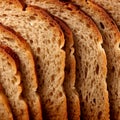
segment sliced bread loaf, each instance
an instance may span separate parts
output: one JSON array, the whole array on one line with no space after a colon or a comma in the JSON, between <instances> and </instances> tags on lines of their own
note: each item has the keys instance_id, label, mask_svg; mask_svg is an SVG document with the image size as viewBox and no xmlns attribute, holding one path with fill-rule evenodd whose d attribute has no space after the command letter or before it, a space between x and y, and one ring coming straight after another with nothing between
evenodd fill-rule
<instances>
[{"instance_id":1,"label":"sliced bread loaf","mask_svg":"<svg viewBox=\"0 0 120 120\"><path fill-rule=\"evenodd\" d=\"M73 2L77 4L78 5L80 5L80 9L81 9L89 15L95 22L99 28L103 37L103 46L105 50L107 57L107 66L108 70L107 79L107 84L109 93L110 105L110 116L111 120L119 120L120 118L120 91L119 86L120 88L120 82L119 80L120 76L119 71L120 73L120 59L119 61L120 53L119 45L120 43L120 33L117 27L114 22L104 10L105 9L103 9L94 3L89 0L70 0Z\"/></svg>"},{"instance_id":2,"label":"sliced bread loaf","mask_svg":"<svg viewBox=\"0 0 120 120\"><path fill-rule=\"evenodd\" d=\"M9 28L0 24L0 44L5 45L11 48L18 56L20 60L20 63L21 79L23 87L23 94L22 92L24 99L25 97L26 102L28 105L31 119L38 120L42 120L42 116L41 109L40 100L36 92L37 88L37 81L35 69L35 65L32 54L31 49L29 45L30 44L27 44L25 40L21 37L16 32Z\"/></svg>"},{"instance_id":3,"label":"sliced bread loaf","mask_svg":"<svg viewBox=\"0 0 120 120\"><path fill-rule=\"evenodd\" d=\"M0 75L1 79L0 77L0 82L3 87L5 91L5 93L7 97L10 104L14 119L17 120L29 120L29 118L27 106L25 102L21 97L22 88L20 84L21 82L20 74L19 69L19 62L18 58L14 52L9 48L4 46L4 48L2 45L2 49L0 46Z\"/></svg>"},{"instance_id":4,"label":"sliced bread loaf","mask_svg":"<svg viewBox=\"0 0 120 120\"><path fill-rule=\"evenodd\" d=\"M65 92L66 94L67 99L67 103L68 119L71 120L79 120L80 118L80 105L79 96L76 90L75 86L75 82L76 74L75 76L76 72L75 74L76 70L75 72L76 67L76 63L74 54L74 50L73 46L74 44L72 31L70 29L62 20L57 17L54 16L54 18L58 23L61 27L64 32L65 38L65 44L64 49L66 53L65 68L65 78L63 83Z\"/></svg>"},{"instance_id":5,"label":"sliced bread loaf","mask_svg":"<svg viewBox=\"0 0 120 120\"><path fill-rule=\"evenodd\" d=\"M37 5L47 10L52 14L58 17L59 17L66 22L71 29L73 33L74 37L75 47L76 67L76 86L80 96L81 110L81 114L83 114L84 118L83 117L84 120L93 119L109 119L109 110L108 95L106 83L106 70L107 72L106 65L106 58L105 53L101 46L102 41L102 37L93 21L86 15L81 11L76 9L76 7L69 3L63 3L56 0L25 0L27 4Z\"/></svg>"},{"instance_id":6,"label":"sliced bread loaf","mask_svg":"<svg viewBox=\"0 0 120 120\"><path fill-rule=\"evenodd\" d=\"M65 52L61 49L64 45L64 36L58 24L43 10L39 8L30 6L28 7L22 7L25 5L23 5L17 0L0 0L0 11L1 9L0 16L0 22L12 28L21 34L22 37L24 37L31 47L33 52L36 63L37 72L38 78L38 82L39 86L38 87L38 91L41 97L43 113L43 118L52 120L57 119L62 120L66 120L67 118L67 112L66 97L64 93L62 85L63 83L64 77L65 57Z\"/></svg>"},{"instance_id":7,"label":"sliced bread loaf","mask_svg":"<svg viewBox=\"0 0 120 120\"><path fill-rule=\"evenodd\" d=\"M118 27L120 31L120 0L91 0L95 2L96 2L96 3L104 8L112 17L116 22L118 26Z\"/></svg>"},{"instance_id":8,"label":"sliced bread loaf","mask_svg":"<svg viewBox=\"0 0 120 120\"><path fill-rule=\"evenodd\" d=\"M8 100L4 92L2 85L0 83L0 119L3 120L13 120L13 116L11 110Z\"/></svg>"}]
</instances>

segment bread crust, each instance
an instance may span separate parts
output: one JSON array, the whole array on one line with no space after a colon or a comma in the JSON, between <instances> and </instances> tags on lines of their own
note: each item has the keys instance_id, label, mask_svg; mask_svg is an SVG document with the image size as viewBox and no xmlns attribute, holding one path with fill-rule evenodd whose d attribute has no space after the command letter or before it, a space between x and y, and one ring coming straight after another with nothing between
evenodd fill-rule
<instances>
[{"instance_id":1,"label":"bread crust","mask_svg":"<svg viewBox=\"0 0 120 120\"><path fill-rule=\"evenodd\" d=\"M100 0L90 0L94 2L103 8L104 8L105 12L106 10L107 12L111 17L113 20L114 18L114 20L117 25L120 31L120 16L119 18L120 14L120 1L118 0L106 0L108 1Z\"/></svg>"},{"instance_id":2,"label":"bread crust","mask_svg":"<svg viewBox=\"0 0 120 120\"><path fill-rule=\"evenodd\" d=\"M53 27L54 31L57 31L55 32L59 35L59 39L58 43L59 41L58 47L59 45L59 50L61 62L60 65L61 65L60 68L61 72L60 70L60 74L62 77L60 79L56 78L59 80L59 84L58 88L59 86L61 87L60 90L62 88L62 84L64 79L64 75L65 59L65 53L62 49L62 48L64 45L64 36L62 31L58 24L50 17L48 16L50 15L44 12L42 11L44 10L39 9L38 11L38 8L34 6L29 6L21 7L21 5L17 4L16 5L16 1L15 3L14 0L13 1L13 5L14 5L13 9L14 11L14 7L16 11L18 7L18 12L22 11L20 12L27 14L28 16L31 15L37 15L36 17L39 21L39 19L43 19L43 21L44 21L49 24L49 25ZM62 108L61 111L63 115L64 119L67 119L67 115L66 104L66 98L64 94L63 92L64 99L62 104L61 102L62 105L59 107ZM52 114L56 114L56 110L55 112L52 112ZM5 2L9 1L11 0L8 0Z\"/></svg>"},{"instance_id":3,"label":"bread crust","mask_svg":"<svg viewBox=\"0 0 120 120\"><path fill-rule=\"evenodd\" d=\"M19 69L19 66L20 62L18 57L10 48L6 46L0 45L0 50L1 54L3 52L4 55L8 57L8 61L10 61L14 69L13 73L16 74Z\"/></svg>"},{"instance_id":4,"label":"bread crust","mask_svg":"<svg viewBox=\"0 0 120 120\"><path fill-rule=\"evenodd\" d=\"M98 5L94 2L90 0L87 0L87 2L84 1L86 0L81 0L81 4L80 4L79 0L76 0L75 3L76 4L80 5L80 8L82 3L83 5L85 3L89 6L90 6L99 13L99 17L100 17L106 20L106 24L107 26L111 26L111 30L112 28L115 32L116 30L116 40L114 41L115 43L120 42L120 35L119 30L115 22L109 15L102 7ZM85 13L86 14L90 15L88 14L90 13L87 13L83 10ZM74 4L74 0L70 0L73 2ZM91 15L90 17L92 17ZM95 22L96 24L96 21Z\"/></svg>"},{"instance_id":5,"label":"bread crust","mask_svg":"<svg viewBox=\"0 0 120 120\"><path fill-rule=\"evenodd\" d=\"M8 114L9 116L8 115L9 120L13 120L13 116L11 110L7 97L4 93L4 91L2 85L0 83L0 104L3 104L4 106L6 111L4 112L8 112ZM5 116L6 118L8 117L6 116ZM4 117L3 120L5 120ZM2 115L1 117L3 117Z\"/></svg>"},{"instance_id":6,"label":"bread crust","mask_svg":"<svg viewBox=\"0 0 120 120\"><path fill-rule=\"evenodd\" d=\"M60 16L61 19L64 20L66 21L64 22L68 23L68 25L72 30L71 23L70 26L68 22L67 22L66 18L63 18L59 15L61 15L64 11L67 15L67 10L69 13L70 11L73 16L76 15L76 19L77 17L79 20L79 17L81 21L87 23L87 27L90 28L91 28L91 32L94 33L95 37L96 35L96 41L95 41L98 46L99 44L100 56L99 54L99 59L101 60L100 64L101 68L101 72L102 72L104 77L102 85L104 86L105 94L104 92L105 101L104 99L105 110L107 111L107 115L106 117L110 116L109 115L108 111L109 111L108 99L108 95L107 90L105 79L107 71L106 66L106 58L105 53L101 46L101 44L103 41L102 42L102 37L97 27L93 21L92 21L90 17L87 16L84 12L80 11L78 7L76 7L70 3L65 3L64 1L64 3L57 0L48 0L46 1L42 0L38 0L40 1L36 2L36 5L38 5L43 8L45 9L52 14L58 17ZM53 9L54 9L52 5L57 6L57 7L54 11ZM26 0L25 0L27 4L28 2L30 5L30 2ZM34 2L31 3L34 4ZM53 14L52 11L52 9L53 10ZM48 7L47 5L48 3ZM56 12L57 10L57 14ZM65 15L63 16L65 17Z\"/></svg>"},{"instance_id":7,"label":"bread crust","mask_svg":"<svg viewBox=\"0 0 120 120\"><path fill-rule=\"evenodd\" d=\"M18 75L18 79L21 79L19 78L20 76L20 75L17 65L19 61L18 59L19 59L17 55L8 47L6 46L1 46L0 44L0 54L3 54L8 60L12 67L14 71L12 72L16 75ZM28 108L26 103L25 102L26 101L23 101L24 103L24 111L21 118L24 120L29 120ZM22 88L19 84L18 88L19 94L20 92L21 94ZM20 100L22 99L21 96L22 95L19 96ZM15 61L14 59L15 57Z\"/></svg>"},{"instance_id":8,"label":"bread crust","mask_svg":"<svg viewBox=\"0 0 120 120\"><path fill-rule=\"evenodd\" d=\"M83 18L83 20L84 20L93 28L95 29L92 29L95 34L99 37L98 42L102 43L103 42L102 37L97 27L94 23L90 17L87 17L89 16L82 11L76 6L70 3L71 2L66 2L62 1L62 2L58 0L39 0L40 2L45 1L48 3L53 4L54 4L60 8L62 8L66 9L67 12L67 10L72 12L72 13L77 15L79 18L79 16ZM52 14L52 13L45 8L42 9L45 9ZM23 1L28 1L26 0L25 0ZM55 14L54 15L57 17Z\"/></svg>"},{"instance_id":9,"label":"bread crust","mask_svg":"<svg viewBox=\"0 0 120 120\"><path fill-rule=\"evenodd\" d=\"M87 16L88 15L84 13L76 7L74 6L70 3L67 3L58 2L54 3L54 4L58 3L56 4L61 6L62 8L64 5L67 9L67 7L72 10L73 14L75 14L79 16L82 16L82 18L85 22L86 19L86 22L94 29L92 29L94 33L95 33L97 37L99 37L98 41L97 42L101 43L99 44L103 43L102 37L97 27L91 19L91 18ZM105 76L107 72L106 65L107 61L106 63L106 58L104 50L103 49L101 53L104 55L102 55L103 63L101 65L103 69L102 72L103 70L103 72ZM109 117L109 109L108 98L108 94L106 91L105 96L106 99L104 104L106 107L106 111L107 115L106 113L106 119L110 118ZM91 119L89 118L88 118L86 119ZM106 87L107 89L107 86Z\"/></svg>"},{"instance_id":10,"label":"bread crust","mask_svg":"<svg viewBox=\"0 0 120 120\"><path fill-rule=\"evenodd\" d=\"M35 92L34 92L36 95L37 99L37 103L38 109L36 109L36 112L38 113L36 113L38 117L35 118L38 119L42 119L42 114L40 99L37 93L36 92L36 91L38 87L36 72L35 67L34 59L32 53L32 51L29 45L25 40L25 39L22 38L18 32L17 34L14 30L7 26L5 26L1 24L0 25L0 33L4 35L8 36L13 39L14 42L17 42L18 47L20 47L26 50L27 56L30 61L31 66L32 70L31 69L32 77L34 81L30 81L33 83L33 88ZM8 47L4 46L3 47L4 43L4 41L3 43L1 39L0 44L2 44L2 47L10 54L11 54L11 56L15 59L17 67L19 67L19 70L21 70L20 67L20 63L21 65L20 60L19 62L17 58L16 60L16 55L15 57L13 53L12 55L12 49L11 51ZM25 99L27 99L26 97ZM27 100L26 101L27 103Z\"/></svg>"},{"instance_id":11,"label":"bread crust","mask_svg":"<svg viewBox=\"0 0 120 120\"><path fill-rule=\"evenodd\" d=\"M20 46L23 48L25 48L28 53L28 59L32 60L31 61L31 65L33 69L33 73L35 74L33 74L34 80L34 85L36 90L38 87L36 73L34 59L32 53L32 51L29 45L23 37L20 37L22 36L18 33L14 31L14 30L7 26L0 24L0 32L3 34L9 35L11 37L16 41L17 41L17 42L19 45ZM20 65L20 61L19 61L17 65ZM3 43L2 45L4 45Z\"/></svg>"},{"instance_id":12,"label":"bread crust","mask_svg":"<svg viewBox=\"0 0 120 120\"><path fill-rule=\"evenodd\" d=\"M107 82L109 94L110 104L110 118L116 120L120 118L119 115L118 111L117 113L118 108L117 107L119 103L117 101L118 97L115 93L114 89L116 89L116 83L118 83L119 85L117 78L115 77L118 73L120 71L115 72L111 71L111 67L114 66L116 70L118 67L119 61L117 56L119 56L120 54L120 50L118 46L118 45L120 42L120 33L118 28L114 21L105 10L94 2L90 1L92 0L87 0L87 2L84 0L81 1L77 0L76 1L72 0L71 0L72 1L81 6L79 7L90 16L95 22L100 30L103 37L103 46L106 52L108 63L108 69ZM91 10L94 11L94 16L91 11ZM101 26L100 27L100 22L103 25ZM116 91L118 91L118 86ZM115 97L116 99L116 100L114 99ZM117 64L116 62L117 60ZM112 92L112 96L111 94ZM110 36L112 37L109 37Z\"/></svg>"},{"instance_id":13,"label":"bread crust","mask_svg":"<svg viewBox=\"0 0 120 120\"><path fill-rule=\"evenodd\" d=\"M13 50L7 46L5 45L0 45L0 46L5 52L11 56L14 61L16 65L18 70L20 70L20 62L19 58L15 52L13 52Z\"/></svg>"},{"instance_id":14,"label":"bread crust","mask_svg":"<svg viewBox=\"0 0 120 120\"><path fill-rule=\"evenodd\" d=\"M65 44L64 49L66 53L65 71L65 77L64 82L63 84L67 99L67 103L68 119L71 120L79 120L80 118L80 105L79 96L76 90L75 85L75 77L76 79L75 71L76 73L75 67L76 69L76 63L74 54L74 50L73 45L74 45L73 36L72 32L65 22L60 19L60 18L53 16L53 17L58 23L61 27L64 33L65 37ZM72 97L73 94L73 99Z\"/></svg>"},{"instance_id":15,"label":"bread crust","mask_svg":"<svg viewBox=\"0 0 120 120\"><path fill-rule=\"evenodd\" d=\"M38 17L40 20L42 16L44 20L45 18L46 20L49 19L50 24L54 26L55 26L56 31L59 31L61 37L60 41L61 39L60 44L60 48L63 48L65 40L64 39L64 35L60 27L54 19L52 19L51 15L48 14L50 13L44 12L46 11L41 8L36 6L29 5L26 7L26 11L27 11L31 13L38 15Z\"/></svg>"},{"instance_id":16,"label":"bread crust","mask_svg":"<svg viewBox=\"0 0 120 120\"><path fill-rule=\"evenodd\" d=\"M61 28L60 27L54 19L52 19L51 15L48 14L50 13L45 12L43 9L36 6L28 5L28 8L27 6L26 11L30 12L30 13L38 15L38 19L42 19L40 18L44 19L49 20L49 24L53 26L54 26L55 31L58 33L59 33L60 39L59 43L59 47L61 48L61 54L62 58L61 63L61 68L63 71L62 72L63 76L60 80L60 84L62 85L64 80L64 74L65 60L65 51L63 50L62 49L64 46L65 41L64 40L64 35ZM62 110L64 118L62 119L66 120L67 118L67 112L66 108L67 110L66 106L67 108L66 103L66 98L64 98L64 101L61 106L62 109L61 110L63 109L63 112ZM45 116L43 112L43 115L45 118L46 114ZM53 118L48 118L51 119Z\"/></svg>"},{"instance_id":17,"label":"bread crust","mask_svg":"<svg viewBox=\"0 0 120 120\"><path fill-rule=\"evenodd\" d=\"M6 0L3 2L10 4L10 5L14 5L14 7L18 9L22 9L23 10L26 6L26 5L23 0ZM0 4L1 3L4 1L0 0Z\"/></svg>"},{"instance_id":18,"label":"bread crust","mask_svg":"<svg viewBox=\"0 0 120 120\"><path fill-rule=\"evenodd\" d=\"M93 2L89 0L88 1L88 2L90 5L91 6L97 11L100 13L100 17L104 17L102 18L106 20L106 24L107 26L111 26L111 30L112 29L115 31L116 35L115 34L115 39L114 43L116 44L120 42L120 32L115 22L107 13L104 9Z\"/></svg>"}]
</instances>

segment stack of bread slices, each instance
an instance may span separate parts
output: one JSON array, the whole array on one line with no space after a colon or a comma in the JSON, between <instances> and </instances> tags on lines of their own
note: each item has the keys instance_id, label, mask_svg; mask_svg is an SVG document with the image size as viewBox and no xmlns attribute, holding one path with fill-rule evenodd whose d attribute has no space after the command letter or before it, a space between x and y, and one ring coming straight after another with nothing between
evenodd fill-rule
<instances>
[{"instance_id":1,"label":"stack of bread slices","mask_svg":"<svg viewBox=\"0 0 120 120\"><path fill-rule=\"evenodd\" d=\"M120 24L120 4L119 0L65 0L60 1L58 0L0 0L0 120L120 120L120 50L119 46L120 42L120 30L119 32ZM115 10L117 6L118 10Z\"/></svg>"}]
</instances>

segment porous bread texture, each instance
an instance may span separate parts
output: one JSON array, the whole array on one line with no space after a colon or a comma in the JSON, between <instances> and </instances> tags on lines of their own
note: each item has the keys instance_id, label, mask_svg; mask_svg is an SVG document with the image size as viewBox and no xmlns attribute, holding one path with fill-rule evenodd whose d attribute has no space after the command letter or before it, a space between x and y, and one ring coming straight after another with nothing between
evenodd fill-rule
<instances>
[{"instance_id":1,"label":"porous bread texture","mask_svg":"<svg viewBox=\"0 0 120 120\"><path fill-rule=\"evenodd\" d=\"M28 110L27 105L24 100L23 100L21 96L22 88L20 84L21 84L20 72L18 70L17 65L19 60L15 60L14 62L14 59L10 56L15 56L13 57L17 59L17 58L13 51L9 48L5 49L7 48L0 48L0 82L3 87L5 91L5 93L7 97L10 104L11 109L13 114L14 119L19 120L29 120Z\"/></svg>"},{"instance_id":2,"label":"porous bread texture","mask_svg":"<svg viewBox=\"0 0 120 120\"><path fill-rule=\"evenodd\" d=\"M4 92L2 85L0 83L0 119L3 120L13 120L13 116L11 110L8 100Z\"/></svg>"},{"instance_id":3,"label":"porous bread texture","mask_svg":"<svg viewBox=\"0 0 120 120\"><path fill-rule=\"evenodd\" d=\"M56 22L45 12L42 9L35 7L30 6L26 8L24 8L16 2L18 0L0 0L0 11L1 9L0 16L0 22L10 27L21 34L22 37L25 38L31 47L33 52L36 63L37 74L38 78L38 91L41 97L41 100L43 112L43 120L44 118L52 120L57 119L55 120L60 119L66 120L67 118L67 114L66 97L64 93L62 85L64 78L65 57L65 52L61 49L64 45L64 36L61 29L60 28Z\"/></svg>"},{"instance_id":4,"label":"porous bread texture","mask_svg":"<svg viewBox=\"0 0 120 120\"><path fill-rule=\"evenodd\" d=\"M72 31L70 29L62 20L57 17L54 16L54 18L58 23L61 27L64 33L65 39L65 44L64 49L66 53L65 66L65 78L63 84L67 99L67 103L68 119L71 120L80 120L80 105L79 96L77 92L75 87L75 83L76 73L75 74L76 63L74 54L74 50L73 46L74 44Z\"/></svg>"},{"instance_id":5,"label":"porous bread texture","mask_svg":"<svg viewBox=\"0 0 120 120\"><path fill-rule=\"evenodd\" d=\"M26 1L26 3L39 6L47 10L52 14L64 20L71 29L73 33L74 37L75 47L76 67L76 86L80 96L81 110L81 117L82 119L86 120L91 119L109 119L109 107L108 94L106 82L106 75L107 71L106 64L106 58L105 53L101 46L102 40L101 34L99 33L98 29L92 20L81 11L76 9L76 7L69 3L63 3L56 0L24 0ZM86 117L82 118L82 116Z\"/></svg>"},{"instance_id":6,"label":"porous bread texture","mask_svg":"<svg viewBox=\"0 0 120 120\"><path fill-rule=\"evenodd\" d=\"M84 0L70 0L73 2L77 4L78 5L80 5L80 9L81 9L85 12L94 20L98 27L103 37L103 47L105 50L107 57L107 66L108 70L107 79L107 84L109 93L110 105L110 116L111 120L116 120L120 119L120 104L119 100L120 96L120 91L119 87L120 83L119 81L120 73L119 75L120 69L120 60L118 59L120 56L120 51L119 47L120 41L120 33L117 27L114 22L106 12L100 7L94 3L89 0L87 0L87 2Z\"/></svg>"},{"instance_id":7,"label":"porous bread texture","mask_svg":"<svg viewBox=\"0 0 120 120\"><path fill-rule=\"evenodd\" d=\"M120 31L120 0L91 0L93 1L105 9L115 21L117 24Z\"/></svg>"},{"instance_id":8,"label":"porous bread texture","mask_svg":"<svg viewBox=\"0 0 120 120\"><path fill-rule=\"evenodd\" d=\"M38 120L42 120L42 115L41 110L40 99L36 92L37 90L38 85L37 84L37 80L35 68L35 64L33 58L32 52L30 47L24 39L14 31L11 29L7 27L0 24L0 44L5 45L11 48L18 56L20 60L20 66L21 78L23 89L23 93L22 93L25 100L28 105L31 119Z\"/></svg>"}]
</instances>

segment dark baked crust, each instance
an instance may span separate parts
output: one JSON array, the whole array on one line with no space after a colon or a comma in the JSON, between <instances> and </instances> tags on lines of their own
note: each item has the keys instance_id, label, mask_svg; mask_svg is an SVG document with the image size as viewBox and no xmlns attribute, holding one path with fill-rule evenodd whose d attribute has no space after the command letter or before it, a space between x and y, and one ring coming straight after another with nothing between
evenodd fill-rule
<instances>
[{"instance_id":1,"label":"dark baked crust","mask_svg":"<svg viewBox=\"0 0 120 120\"><path fill-rule=\"evenodd\" d=\"M63 21L57 17L53 16L53 17L58 23L61 27L64 33L65 37L65 44L64 49L66 53L65 72L65 78L63 83L65 92L66 94L67 99L67 103L68 119L71 120L79 120L80 118L80 105L79 96L76 90L75 85L76 74L75 72L76 66L76 62L74 54L74 50L73 46L74 44L73 35L71 30L64 21Z\"/></svg>"}]
</instances>

